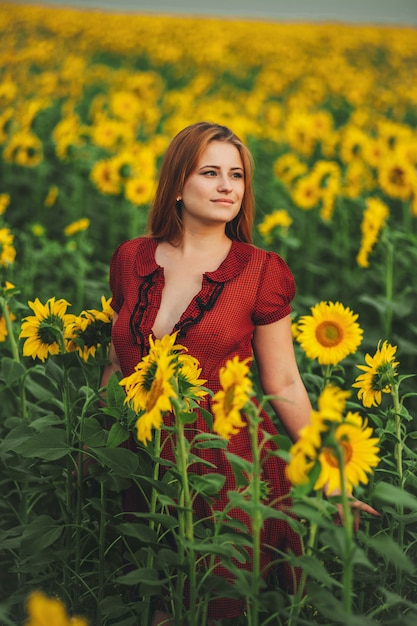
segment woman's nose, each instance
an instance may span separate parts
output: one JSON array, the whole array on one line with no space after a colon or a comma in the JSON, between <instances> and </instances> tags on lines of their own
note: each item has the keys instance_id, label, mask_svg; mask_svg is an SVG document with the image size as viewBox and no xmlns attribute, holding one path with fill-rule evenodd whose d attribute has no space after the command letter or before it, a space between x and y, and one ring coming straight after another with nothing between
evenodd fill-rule
<instances>
[{"instance_id":1,"label":"woman's nose","mask_svg":"<svg viewBox=\"0 0 417 626\"><path fill-rule=\"evenodd\" d=\"M224 191L231 191L232 189L231 181L230 181L229 177L221 175L220 174L218 181L218 189Z\"/></svg>"}]
</instances>

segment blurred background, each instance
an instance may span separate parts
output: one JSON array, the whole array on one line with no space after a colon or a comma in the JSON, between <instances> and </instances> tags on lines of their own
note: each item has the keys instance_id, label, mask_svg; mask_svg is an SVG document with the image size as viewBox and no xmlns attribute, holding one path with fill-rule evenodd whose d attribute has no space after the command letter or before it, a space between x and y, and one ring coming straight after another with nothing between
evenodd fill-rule
<instances>
[{"instance_id":1,"label":"blurred background","mask_svg":"<svg viewBox=\"0 0 417 626\"><path fill-rule=\"evenodd\" d=\"M299 288L294 304L295 316L307 313L318 300L340 301L357 313L366 329L363 347L375 346L379 339L401 340L402 351L411 358L416 357L417 329L413 316L417 305L416 285L410 274L413 258L417 264L416 227L417 201L417 0L287 1L203 0L43 0L0 2L0 204L4 249L3 276L20 287L23 300L65 297L77 309L97 306L102 295L109 296L108 267L112 251L121 241L143 234L162 156L171 137L187 124L204 119L227 124L248 143L256 161L255 180L257 207L254 242L278 251L289 262Z\"/></svg>"},{"instance_id":2,"label":"blurred background","mask_svg":"<svg viewBox=\"0 0 417 626\"><path fill-rule=\"evenodd\" d=\"M136 11L141 12L202 15L222 15L240 17L268 18L276 20L300 20L380 23L403 24L417 24L417 0L398 0L394 2L387 0L351 0L347 2L343 0L293 0L289 1L281 0L213 0L209 2L201 0L157 0L153 2L146 0L48 0L43 1L29 0L33 4L71 6L81 8L92 8L116 11Z\"/></svg>"}]
</instances>

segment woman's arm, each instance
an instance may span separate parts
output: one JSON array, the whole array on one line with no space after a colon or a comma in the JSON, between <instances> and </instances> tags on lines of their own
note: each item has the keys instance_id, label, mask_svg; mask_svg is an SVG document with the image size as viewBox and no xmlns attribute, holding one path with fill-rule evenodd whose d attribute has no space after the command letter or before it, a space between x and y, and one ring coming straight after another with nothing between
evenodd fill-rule
<instances>
[{"instance_id":1,"label":"woman's arm","mask_svg":"<svg viewBox=\"0 0 417 626\"><path fill-rule=\"evenodd\" d=\"M290 317L288 316L276 322L262 326L257 326L254 335L253 346L263 393L278 397L270 402L275 412L293 441L297 439L300 429L310 422L312 407L305 387L301 378L295 356L291 331ZM378 517L379 513L373 507L354 498L350 504L355 511L355 517L354 526L356 531L359 526L359 512L364 511ZM343 523L342 506L338 505L338 513ZM339 492L327 493L326 488L324 490L327 496L339 495Z\"/></svg>"},{"instance_id":2,"label":"woman's arm","mask_svg":"<svg viewBox=\"0 0 417 626\"><path fill-rule=\"evenodd\" d=\"M290 316L286 317L274 323L257 326L254 333L253 346L259 374L260 381L263 392L267 395L276 397L271 401L272 407L282 423L291 439L295 442L301 428L309 423L312 409L310 401L299 371L295 356L291 331Z\"/></svg>"}]
</instances>

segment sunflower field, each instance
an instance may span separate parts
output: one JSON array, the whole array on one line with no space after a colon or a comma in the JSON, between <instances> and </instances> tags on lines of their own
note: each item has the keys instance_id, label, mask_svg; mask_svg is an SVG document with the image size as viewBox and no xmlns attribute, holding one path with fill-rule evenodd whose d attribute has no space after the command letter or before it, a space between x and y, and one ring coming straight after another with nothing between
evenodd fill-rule
<instances>
[{"instance_id":1,"label":"sunflower field","mask_svg":"<svg viewBox=\"0 0 417 626\"><path fill-rule=\"evenodd\" d=\"M209 602L218 596L245 600L243 617L222 621L223 626L260 626L323 624L415 626L417 615L417 277L417 36L414 28L369 25L288 23L82 11L0 2L0 624L6 626L149 626L154 607L164 598L174 625L206 626ZM263 504L267 485L261 483L257 411L252 396L265 403L256 380L249 379L245 363L229 362L219 374L223 387L210 436L196 435L195 447L225 447L235 431L248 426L254 434L252 464L230 456L239 488L230 494L230 507L244 508L251 520L251 530L228 523L227 510L212 520L195 521L190 514L194 497L213 498L221 486L215 470L196 479L186 470L195 460L189 446L177 444L175 466L159 457L164 410L175 413L177 441L184 443L183 430L205 392L197 362L169 337L153 345L148 361L129 379L110 378L103 407L100 375L108 353L112 315L108 277L109 259L119 242L144 234L161 158L171 138L184 126L202 120L227 124L247 143L254 157L257 212L253 243L284 256L298 283L293 306L293 335L298 364L313 404L312 422L294 445L279 427L278 454L287 460L293 503L280 512L302 538L304 555L276 554L277 567L285 563L300 573L296 592L284 592L272 571L266 580L259 568L259 530L272 509ZM147 395L138 391L141 373L163 378L165 392L151 421ZM123 513L122 494L133 485L143 494L146 512ZM362 514L360 525L348 501L350 491L377 510L378 516ZM215 576L214 565L219 559L230 572L233 583ZM226 396L235 402L233 419L221 403ZM138 440L137 453L124 445L132 432ZM325 484L340 495L322 497ZM337 509L343 512L344 525L334 523ZM238 564L251 560L251 576Z\"/></svg>"}]
</instances>

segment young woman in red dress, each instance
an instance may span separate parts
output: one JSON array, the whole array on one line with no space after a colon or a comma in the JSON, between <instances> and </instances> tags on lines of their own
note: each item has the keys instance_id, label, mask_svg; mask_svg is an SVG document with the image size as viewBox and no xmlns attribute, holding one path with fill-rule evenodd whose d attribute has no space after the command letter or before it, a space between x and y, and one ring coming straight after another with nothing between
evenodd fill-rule
<instances>
[{"instance_id":1,"label":"young woman in red dress","mask_svg":"<svg viewBox=\"0 0 417 626\"><path fill-rule=\"evenodd\" d=\"M149 349L149 335L157 339L178 330L178 343L187 347L189 354L198 359L206 386L214 392L219 390L219 369L236 355L241 359L255 358L260 382L264 393L275 398L271 402L273 410L293 441L310 419L311 404L296 363L290 324L291 301L296 293L294 279L285 261L277 253L260 250L251 244L254 213L254 198L252 182L252 158L247 148L231 130L221 125L202 122L186 127L172 141L162 162L159 183L149 217L147 235L121 244L112 255L110 281L114 314L110 363L103 375L103 386L113 370L128 376ZM283 520L270 519L265 522L262 534L262 544L298 554L301 548L299 538ZM291 489L285 475L283 459L270 455L263 465L264 478L270 487L269 501L279 502ZM221 509L227 501L227 492L235 486L233 471L222 449L203 449L198 453L217 467L217 471L227 478L214 506ZM210 620L218 620L240 616L244 604L237 600L219 598L209 604ZM247 428L243 428L229 440L229 451L244 458L250 458L251 445ZM276 427L267 413L263 413L262 430L276 435ZM169 615L157 610L151 625L169 624ZM266 568L275 555L265 547L262 553L261 567ZM281 577L291 589L293 573L284 569ZM200 501L196 515L205 517L211 513ZM200 415L194 425L205 432L208 425ZM241 510L233 514L247 524L249 519ZM210 411L210 396L200 404ZM215 573L227 575L219 565Z\"/></svg>"}]
</instances>

